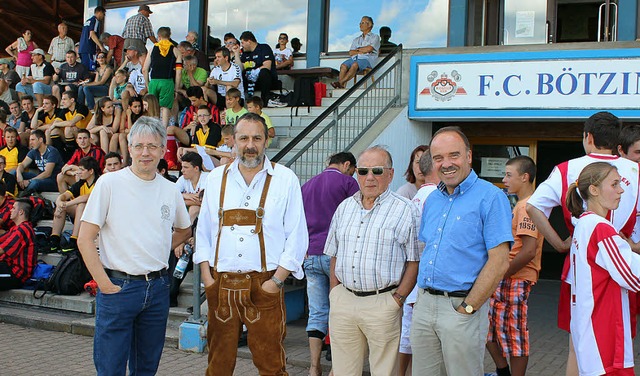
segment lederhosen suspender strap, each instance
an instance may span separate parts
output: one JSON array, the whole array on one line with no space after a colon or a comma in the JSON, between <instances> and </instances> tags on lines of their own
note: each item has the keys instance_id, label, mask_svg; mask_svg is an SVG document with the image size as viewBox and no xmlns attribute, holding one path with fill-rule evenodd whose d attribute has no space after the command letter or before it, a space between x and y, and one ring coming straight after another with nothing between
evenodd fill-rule
<instances>
[{"instance_id":1,"label":"lederhosen suspender strap","mask_svg":"<svg viewBox=\"0 0 640 376\"><path fill-rule=\"evenodd\" d=\"M266 254L264 238L264 234L262 230L262 223L264 215L264 207L272 176L273 175L267 174L258 207L255 211L247 209L237 209L223 210L226 189L227 177L227 170L231 164L227 164L223 172L220 194L218 215L219 223L213 270L217 272L217 267L222 227L225 225L233 225L233 224L245 226L250 225L255 225L254 232L258 235L261 257L261 272L267 271ZM273 168L275 169L275 163L271 162Z\"/></svg>"}]
</instances>

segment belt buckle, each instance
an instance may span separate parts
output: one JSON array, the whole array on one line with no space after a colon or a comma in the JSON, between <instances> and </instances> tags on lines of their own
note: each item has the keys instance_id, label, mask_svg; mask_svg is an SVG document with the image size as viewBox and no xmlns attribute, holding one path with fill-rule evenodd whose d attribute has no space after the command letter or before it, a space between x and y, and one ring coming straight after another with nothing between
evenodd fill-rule
<instances>
[{"instance_id":1,"label":"belt buckle","mask_svg":"<svg viewBox=\"0 0 640 376\"><path fill-rule=\"evenodd\" d=\"M150 280L150 277L148 276L152 273L149 273L144 275L146 283L147 282L151 281Z\"/></svg>"}]
</instances>

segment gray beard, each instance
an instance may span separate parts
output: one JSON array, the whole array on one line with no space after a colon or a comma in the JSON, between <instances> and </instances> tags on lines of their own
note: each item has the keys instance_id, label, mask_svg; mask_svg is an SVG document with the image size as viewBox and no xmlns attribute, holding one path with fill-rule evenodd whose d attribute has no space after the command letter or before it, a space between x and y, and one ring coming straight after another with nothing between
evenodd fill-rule
<instances>
[{"instance_id":1,"label":"gray beard","mask_svg":"<svg viewBox=\"0 0 640 376\"><path fill-rule=\"evenodd\" d=\"M264 152L256 157L251 159L247 159L245 156L241 156L239 162L241 164L245 167L252 169L257 167L263 162L264 158Z\"/></svg>"}]
</instances>

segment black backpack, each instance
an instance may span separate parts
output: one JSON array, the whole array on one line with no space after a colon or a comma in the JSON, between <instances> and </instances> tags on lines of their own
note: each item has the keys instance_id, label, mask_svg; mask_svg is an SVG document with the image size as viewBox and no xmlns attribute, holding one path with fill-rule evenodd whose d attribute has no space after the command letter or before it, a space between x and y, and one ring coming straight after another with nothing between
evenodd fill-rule
<instances>
[{"instance_id":1,"label":"black backpack","mask_svg":"<svg viewBox=\"0 0 640 376\"><path fill-rule=\"evenodd\" d=\"M91 280L91 276L86 267L82 259L80 252L76 250L64 252L63 256L56 266L53 272L44 285L44 289L41 295L37 296L37 290L34 291L34 297L38 299L43 297L48 292L52 292L61 295L76 295L84 291L84 284Z\"/></svg>"},{"instance_id":2,"label":"black backpack","mask_svg":"<svg viewBox=\"0 0 640 376\"><path fill-rule=\"evenodd\" d=\"M305 77L300 77L295 80L292 100L289 105L293 107L304 106L315 106L315 96L314 83L317 82L317 78Z\"/></svg>"}]
</instances>

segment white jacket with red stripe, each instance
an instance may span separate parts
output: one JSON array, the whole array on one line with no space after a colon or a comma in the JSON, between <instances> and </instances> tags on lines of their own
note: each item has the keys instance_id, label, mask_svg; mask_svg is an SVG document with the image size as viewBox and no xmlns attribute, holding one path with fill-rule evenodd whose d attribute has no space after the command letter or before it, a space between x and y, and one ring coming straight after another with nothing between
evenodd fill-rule
<instances>
[{"instance_id":1,"label":"white jacket with red stripe","mask_svg":"<svg viewBox=\"0 0 640 376\"><path fill-rule=\"evenodd\" d=\"M574 231L570 253L571 267L571 333L577 356L580 375L601 375L615 370L634 366L631 331L631 323L628 291L640 292L640 255L633 253L628 243L620 237L611 223L604 218L591 212L586 212L578 220Z\"/></svg>"}]
</instances>

